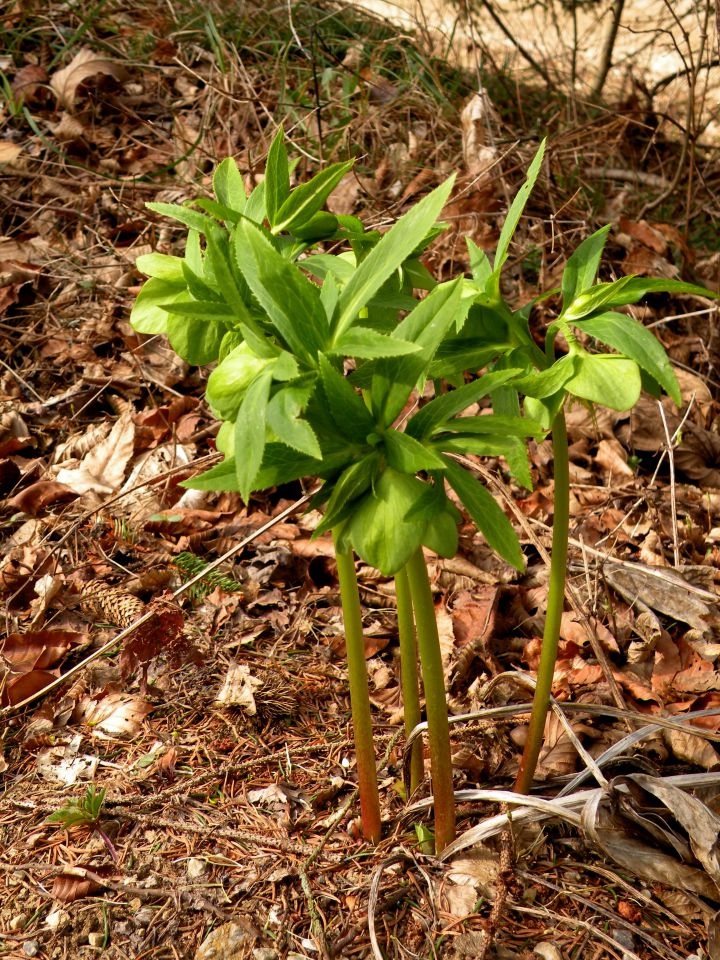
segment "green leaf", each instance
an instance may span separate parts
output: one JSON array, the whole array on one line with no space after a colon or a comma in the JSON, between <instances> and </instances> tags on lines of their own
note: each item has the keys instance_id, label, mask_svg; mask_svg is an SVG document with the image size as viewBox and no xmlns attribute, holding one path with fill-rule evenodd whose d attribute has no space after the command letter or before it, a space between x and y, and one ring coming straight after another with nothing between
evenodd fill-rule
<instances>
[{"instance_id":1,"label":"green leaf","mask_svg":"<svg viewBox=\"0 0 720 960\"><path fill-rule=\"evenodd\" d=\"M354 166L354 160L330 165L314 176L311 180L296 187L278 209L275 221L272 225L272 233L276 234L286 230L292 230L305 224L323 207L328 197L348 171Z\"/></svg>"},{"instance_id":2,"label":"green leaf","mask_svg":"<svg viewBox=\"0 0 720 960\"><path fill-rule=\"evenodd\" d=\"M136 267L142 273L150 277L177 284L184 284L182 258L153 252L138 256L136 260Z\"/></svg>"},{"instance_id":3,"label":"green leaf","mask_svg":"<svg viewBox=\"0 0 720 960\"><path fill-rule=\"evenodd\" d=\"M583 241L568 259L563 272L562 281L563 307L566 308L574 301L576 297L589 289L595 281L601 257L612 225L608 224L597 231Z\"/></svg>"},{"instance_id":4,"label":"green leaf","mask_svg":"<svg viewBox=\"0 0 720 960\"><path fill-rule=\"evenodd\" d=\"M245 217L252 222L259 225L262 224L266 217L265 194L265 182L261 181L252 191L247 200L245 211Z\"/></svg>"},{"instance_id":5,"label":"green leaf","mask_svg":"<svg viewBox=\"0 0 720 960\"><path fill-rule=\"evenodd\" d=\"M266 214L271 227L275 226L278 212L290 194L290 179L287 153L284 142L284 133L282 127L280 127L271 145L267 158L265 173L265 194Z\"/></svg>"},{"instance_id":6,"label":"green leaf","mask_svg":"<svg viewBox=\"0 0 720 960\"><path fill-rule=\"evenodd\" d=\"M247 343L242 343L230 352L211 373L207 381L206 398L215 417L225 420L235 420L248 388L261 373L273 364L273 360L258 357Z\"/></svg>"},{"instance_id":7,"label":"green leaf","mask_svg":"<svg viewBox=\"0 0 720 960\"><path fill-rule=\"evenodd\" d=\"M314 532L314 536L318 536L334 527L354 511L358 499L367 493L374 483L381 457L377 451L373 451L344 470L333 486L323 519Z\"/></svg>"},{"instance_id":8,"label":"green leaf","mask_svg":"<svg viewBox=\"0 0 720 960\"><path fill-rule=\"evenodd\" d=\"M466 371L477 371L507 351L511 345L505 342L479 342L474 338L466 338L447 340L438 350L435 358L429 367L428 374L432 379L448 379Z\"/></svg>"},{"instance_id":9,"label":"green leaf","mask_svg":"<svg viewBox=\"0 0 720 960\"><path fill-rule=\"evenodd\" d=\"M522 417L493 414L479 416L463 417L456 417L436 427L435 436L442 431L453 431L457 434L494 437L542 438L546 432L541 423Z\"/></svg>"},{"instance_id":10,"label":"green leaf","mask_svg":"<svg viewBox=\"0 0 720 960\"><path fill-rule=\"evenodd\" d=\"M578 322L575 326L599 341L605 343L634 361L655 380L678 405L681 403L680 389L672 367L663 347L654 335L638 321L628 315L611 312Z\"/></svg>"},{"instance_id":11,"label":"green leaf","mask_svg":"<svg viewBox=\"0 0 720 960\"><path fill-rule=\"evenodd\" d=\"M486 283L492 274L492 267L488 257L484 250L477 246L471 238L467 237L466 242L468 249L471 272L474 280L480 289L484 291Z\"/></svg>"},{"instance_id":12,"label":"green leaf","mask_svg":"<svg viewBox=\"0 0 720 960\"><path fill-rule=\"evenodd\" d=\"M332 276L343 285L352 277L355 270L355 265L345 255L315 254L300 261L299 266L305 271L321 279Z\"/></svg>"},{"instance_id":13,"label":"green leaf","mask_svg":"<svg viewBox=\"0 0 720 960\"><path fill-rule=\"evenodd\" d=\"M235 224L242 219L242 214L214 200L206 198L199 198L194 201L195 205L215 218L219 221L232 224Z\"/></svg>"},{"instance_id":14,"label":"green leaf","mask_svg":"<svg viewBox=\"0 0 720 960\"><path fill-rule=\"evenodd\" d=\"M175 301L171 298L168 302L159 305L169 313L178 317L199 319L224 320L230 322L234 320L235 316L230 308L226 303L214 300L202 300L188 299Z\"/></svg>"},{"instance_id":15,"label":"green leaf","mask_svg":"<svg viewBox=\"0 0 720 960\"><path fill-rule=\"evenodd\" d=\"M315 366L318 351L322 350L327 339L328 325L318 289L296 266L283 258L266 238L258 227L244 220L235 230L235 251L238 265L252 292L265 310L279 335L295 355Z\"/></svg>"},{"instance_id":16,"label":"green leaf","mask_svg":"<svg viewBox=\"0 0 720 960\"><path fill-rule=\"evenodd\" d=\"M501 269L507 258L510 242L516 229L525 206L539 174L545 151L546 140L543 139L535 156L528 169L527 178L518 191L511 205L503 225L498 243L493 266L493 275L499 287L499 278Z\"/></svg>"},{"instance_id":17,"label":"green leaf","mask_svg":"<svg viewBox=\"0 0 720 960\"><path fill-rule=\"evenodd\" d=\"M189 489L236 492L238 491L238 483L235 468L235 457L229 457L218 464L192 478L180 482L180 486Z\"/></svg>"},{"instance_id":18,"label":"green leaf","mask_svg":"<svg viewBox=\"0 0 720 960\"><path fill-rule=\"evenodd\" d=\"M382 435L386 451L388 464L395 469L403 473L414 474L420 471L445 470L445 464L441 457L431 449L407 434L389 429Z\"/></svg>"},{"instance_id":19,"label":"green leaf","mask_svg":"<svg viewBox=\"0 0 720 960\"><path fill-rule=\"evenodd\" d=\"M339 299L337 316L334 326L334 337L339 338L356 320L360 311L413 250L419 235L423 235L433 224L445 204L454 183L453 176L419 202L394 225L381 239L362 262L344 288Z\"/></svg>"},{"instance_id":20,"label":"green leaf","mask_svg":"<svg viewBox=\"0 0 720 960\"><path fill-rule=\"evenodd\" d=\"M458 522L447 509L429 519L422 540L423 544L439 556L449 558L454 557L457 552L459 540L458 527Z\"/></svg>"},{"instance_id":21,"label":"green leaf","mask_svg":"<svg viewBox=\"0 0 720 960\"><path fill-rule=\"evenodd\" d=\"M145 205L152 211L180 222L186 226L203 234L216 227L217 223L214 219L189 208L178 204L159 202L149 202Z\"/></svg>"},{"instance_id":22,"label":"green leaf","mask_svg":"<svg viewBox=\"0 0 720 960\"><path fill-rule=\"evenodd\" d=\"M388 576L392 575L404 566L421 543L428 523L421 519L408 519L408 515L425 491L425 484L417 478L387 467L376 481L374 490L366 495L356 507L347 523L346 535L359 557Z\"/></svg>"},{"instance_id":23,"label":"green leaf","mask_svg":"<svg viewBox=\"0 0 720 960\"><path fill-rule=\"evenodd\" d=\"M373 329L358 326L348 330L330 347L325 351L330 355L335 355L368 359L403 356L418 352L420 348L416 344L382 334Z\"/></svg>"},{"instance_id":24,"label":"green leaf","mask_svg":"<svg viewBox=\"0 0 720 960\"><path fill-rule=\"evenodd\" d=\"M525 565L524 559L519 543L509 520L492 496L480 482L452 459L445 457L447 479L466 508L473 521L484 536L489 545L504 559L518 570L523 570Z\"/></svg>"},{"instance_id":25,"label":"green leaf","mask_svg":"<svg viewBox=\"0 0 720 960\"><path fill-rule=\"evenodd\" d=\"M248 306L236 281L230 262L230 253L229 244L226 237L217 231L211 231L207 237L207 261L214 276L219 292L223 298L230 306L237 322L256 328L257 324L251 316Z\"/></svg>"},{"instance_id":26,"label":"green leaf","mask_svg":"<svg viewBox=\"0 0 720 960\"><path fill-rule=\"evenodd\" d=\"M218 358L223 339L227 330L224 324L208 318L200 318L168 314L167 335L171 345L177 354L189 364L200 366L212 362Z\"/></svg>"},{"instance_id":27,"label":"green leaf","mask_svg":"<svg viewBox=\"0 0 720 960\"><path fill-rule=\"evenodd\" d=\"M490 372L474 381L446 393L438 396L423 407L408 422L406 432L418 440L422 440L430 436L436 428L458 414L477 401L510 380L521 371L513 369Z\"/></svg>"},{"instance_id":28,"label":"green leaf","mask_svg":"<svg viewBox=\"0 0 720 960\"><path fill-rule=\"evenodd\" d=\"M584 354L579 356L575 374L565 385L565 389L568 393L616 410L623 411L631 409L638 400L641 390L641 379L638 365L632 360L615 355L600 355Z\"/></svg>"},{"instance_id":29,"label":"green leaf","mask_svg":"<svg viewBox=\"0 0 720 960\"><path fill-rule=\"evenodd\" d=\"M242 177L234 158L227 156L217 167L213 175L213 189L217 200L221 204L240 214L244 214L247 201L246 192Z\"/></svg>"},{"instance_id":30,"label":"green leaf","mask_svg":"<svg viewBox=\"0 0 720 960\"><path fill-rule=\"evenodd\" d=\"M266 418L272 375L268 369L258 375L248 388L240 408L235 425L235 470L238 490L244 501L248 502L251 492L256 488L255 483L262 463L266 439Z\"/></svg>"},{"instance_id":31,"label":"green leaf","mask_svg":"<svg viewBox=\"0 0 720 960\"><path fill-rule=\"evenodd\" d=\"M320 210L314 213L309 220L289 229L293 237L306 243L311 243L332 238L336 234L338 227L338 221L336 216L329 212Z\"/></svg>"},{"instance_id":32,"label":"green leaf","mask_svg":"<svg viewBox=\"0 0 720 960\"><path fill-rule=\"evenodd\" d=\"M552 396L564 387L568 380L574 376L577 363L577 354L569 354L560 358L544 371L531 371L514 382L514 386L520 393L539 399Z\"/></svg>"},{"instance_id":33,"label":"green leaf","mask_svg":"<svg viewBox=\"0 0 720 960\"><path fill-rule=\"evenodd\" d=\"M575 321L605 307L635 302L635 298L631 292L631 286L636 278L627 276L611 282L596 284L587 291L577 295L568 307L564 308L560 318L570 322Z\"/></svg>"},{"instance_id":34,"label":"green leaf","mask_svg":"<svg viewBox=\"0 0 720 960\"><path fill-rule=\"evenodd\" d=\"M686 294L715 299L720 298L720 292L710 290L694 284L662 278L630 277L627 285L622 288L622 296L608 301L607 306L617 306L635 303L650 293Z\"/></svg>"},{"instance_id":35,"label":"green leaf","mask_svg":"<svg viewBox=\"0 0 720 960\"><path fill-rule=\"evenodd\" d=\"M184 283L180 285L158 278L150 278L142 287L133 305L130 316L130 322L133 328L139 332L150 335L166 334L168 327L168 310L173 300L179 301L187 299L187 291Z\"/></svg>"},{"instance_id":36,"label":"green leaf","mask_svg":"<svg viewBox=\"0 0 720 960\"><path fill-rule=\"evenodd\" d=\"M375 429L375 423L364 402L346 379L337 371L326 357L322 354L319 359L319 365L322 387L330 415L340 431L349 438L356 441L362 440Z\"/></svg>"},{"instance_id":37,"label":"green leaf","mask_svg":"<svg viewBox=\"0 0 720 960\"><path fill-rule=\"evenodd\" d=\"M526 416L531 419L541 424L545 430L550 430L555 418L562 408L566 395L565 389L561 389L556 394L547 397L541 400L530 396L526 396L523 403L523 409Z\"/></svg>"},{"instance_id":38,"label":"green leaf","mask_svg":"<svg viewBox=\"0 0 720 960\"><path fill-rule=\"evenodd\" d=\"M315 387L315 382L305 382L292 384L277 391L268 404L267 413L267 422L269 427L283 443L296 450L318 460L322 459L322 452L317 437L310 424L300 416L303 412Z\"/></svg>"}]
</instances>

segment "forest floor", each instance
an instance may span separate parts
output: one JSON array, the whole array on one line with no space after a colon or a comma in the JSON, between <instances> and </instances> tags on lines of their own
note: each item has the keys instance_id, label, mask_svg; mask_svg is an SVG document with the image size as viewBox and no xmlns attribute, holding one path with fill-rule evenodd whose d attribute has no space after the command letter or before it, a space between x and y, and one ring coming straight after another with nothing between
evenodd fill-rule
<instances>
[{"instance_id":1,"label":"forest floor","mask_svg":"<svg viewBox=\"0 0 720 960\"><path fill-rule=\"evenodd\" d=\"M4 8L0 119L0 587L6 619L1 664L0 956L124 960L331 958L658 958L720 957L717 833L720 721L720 461L717 309L710 298L658 296L634 311L667 348L682 387L683 409L644 397L632 415L570 407L572 518L568 602L553 690L568 724L552 717L538 773L537 797L553 800L569 789L565 818L516 814L511 832L492 820L513 784L527 717L528 690L499 674L536 671L548 585L547 560L552 524L552 466L549 442L532 445L533 491L513 486L500 460L483 463L494 492L516 526L528 563L522 575L500 562L467 524L455 561L430 561L453 723L460 850L442 861L427 854L428 805L409 808L404 795L397 637L392 585L360 566L385 832L375 849L359 833L341 610L331 543L311 537L318 516L302 512L298 483L243 504L237 495L189 492L178 484L213 461L215 424L203 400L205 374L180 362L164 340L136 335L127 318L142 281L134 259L152 250L177 252L181 231L144 208L147 200L179 201L207 191L215 162L234 155L249 185L256 183L277 124L284 124L301 176L334 159L358 158L331 202L382 227L453 170L460 176L427 262L439 277L467 266L465 236L492 251L508 204L544 135L548 158L513 245L508 297L519 305L556 286L568 253L596 226L613 223L603 271L677 277L720 289L720 162L702 136L713 117L704 102L679 117L658 110L647 85L635 84L600 106L569 94L567 85L484 65L485 101L477 97L477 74L430 56L424 38L345 5L130 5L101 0L81 14L75 5L16 1ZM597 786L570 734L596 759L624 806L577 793ZM195 583L189 579L242 540L242 550ZM532 316L539 337L557 303L551 297ZM684 813L678 783L702 801ZM147 612L150 626L117 634Z\"/></svg>"}]
</instances>

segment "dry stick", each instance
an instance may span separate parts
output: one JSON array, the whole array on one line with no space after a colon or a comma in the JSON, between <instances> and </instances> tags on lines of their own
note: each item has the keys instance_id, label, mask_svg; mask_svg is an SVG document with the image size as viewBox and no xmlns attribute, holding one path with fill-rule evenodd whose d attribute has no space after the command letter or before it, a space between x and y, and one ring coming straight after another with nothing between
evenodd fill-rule
<instances>
[{"instance_id":1,"label":"dry stick","mask_svg":"<svg viewBox=\"0 0 720 960\"><path fill-rule=\"evenodd\" d=\"M547 71L533 56L510 29L500 17L495 10L493 4L486 0L482 0L482 5L496 24L535 72L541 77L550 88L554 88L554 82Z\"/></svg>"},{"instance_id":2,"label":"dry stick","mask_svg":"<svg viewBox=\"0 0 720 960\"><path fill-rule=\"evenodd\" d=\"M676 570L680 565L680 556L677 520L676 483L675 475L674 452L673 438L671 438L664 409L662 402L659 399L657 402L665 436L669 467L670 479L670 497L674 563Z\"/></svg>"},{"instance_id":3,"label":"dry stick","mask_svg":"<svg viewBox=\"0 0 720 960\"><path fill-rule=\"evenodd\" d=\"M591 101L599 98L612 65L612 57L619 27L624 7L625 0L615 0L612 13L612 19L602 48L599 70L590 94Z\"/></svg>"},{"instance_id":4,"label":"dry stick","mask_svg":"<svg viewBox=\"0 0 720 960\"><path fill-rule=\"evenodd\" d=\"M66 682L71 677L102 655L155 615L153 610L149 610L103 645L65 673L40 690L16 704L11 705L0 710L0 717L19 709L37 699ZM203 570L172 593L170 598L174 599L186 592L211 572L265 532L289 516L309 501L314 494L310 493L303 496L240 542L232 547L216 560L206 566Z\"/></svg>"}]
</instances>

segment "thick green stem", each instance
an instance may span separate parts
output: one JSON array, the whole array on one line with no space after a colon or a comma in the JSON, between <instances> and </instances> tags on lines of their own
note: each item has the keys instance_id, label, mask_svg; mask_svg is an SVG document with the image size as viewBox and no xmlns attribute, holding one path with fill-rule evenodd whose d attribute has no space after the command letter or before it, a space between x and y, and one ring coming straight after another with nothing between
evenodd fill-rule
<instances>
[{"instance_id":1,"label":"thick green stem","mask_svg":"<svg viewBox=\"0 0 720 960\"><path fill-rule=\"evenodd\" d=\"M379 842L381 835L381 820L375 755L373 743L371 709L370 705L360 602L352 551L339 549L336 537L335 547L345 632L350 692L359 787L362 825L365 837L372 843Z\"/></svg>"},{"instance_id":2,"label":"thick green stem","mask_svg":"<svg viewBox=\"0 0 720 960\"><path fill-rule=\"evenodd\" d=\"M401 658L401 676L405 732L407 738L420 721L420 706L418 684L417 648L414 617L407 570L403 568L395 574L398 628ZM410 793L414 792L422 781L424 770L422 739L417 737L411 749L410 768Z\"/></svg>"},{"instance_id":3,"label":"thick green stem","mask_svg":"<svg viewBox=\"0 0 720 960\"><path fill-rule=\"evenodd\" d=\"M520 793L529 793L543 741L545 724L548 711L558 647L560 627L564 603L569 529L569 464L567 434L564 413L562 408L553 422L552 435L554 466L554 507L552 548L548 599L542 646L528 734L514 789Z\"/></svg>"},{"instance_id":4,"label":"thick green stem","mask_svg":"<svg viewBox=\"0 0 720 960\"><path fill-rule=\"evenodd\" d=\"M435 845L438 855L455 837L455 810L447 708L440 645L432 594L422 549L418 548L411 557L406 566L414 612L426 703L435 819Z\"/></svg>"}]
</instances>

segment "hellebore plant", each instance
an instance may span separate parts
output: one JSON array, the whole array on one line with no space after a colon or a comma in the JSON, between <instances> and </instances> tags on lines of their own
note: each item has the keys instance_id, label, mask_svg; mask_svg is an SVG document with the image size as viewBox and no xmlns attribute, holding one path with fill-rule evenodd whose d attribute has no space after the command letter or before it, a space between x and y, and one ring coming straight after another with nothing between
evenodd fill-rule
<instances>
[{"instance_id":1,"label":"hellebore plant","mask_svg":"<svg viewBox=\"0 0 720 960\"><path fill-rule=\"evenodd\" d=\"M437 286L417 258L439 229L435 222L453 186L449 180L418 203L385 235L366 232L354 217L335 217L321 208L350 165L338 163L291 191L289 165L281 133L270 149L264 182L247 198L236 165L226 159L213 177L215 200L196 200L193 207L151 203L152 210L174 217L190 229L184 258L152 254L138 259L139 269L151 276L139 294L130 320L140 333L167 333L173 348L191 364L218 362L207 381L207 403L222 423L216 441L225 461L188 484L198 489L238 490L246 502L252 492L307 476L325 481L313 504L325 510L315 535L333 531L344 616L363 824L368 839L379 840L381 827L360 609L352 552L385 574L397 576L404 662L402 668L409 724L420 719L414 648L417 641L427 709L438 850L454 838L455 818L445 692L434 610L422 546L446 557L456 553L459 513L445 491L446 479L492 546L512 564L522 567L522 555L510 523L487 490L452 457L480 449L496 455L542 430L518 417L460 417L465 408L512 378L517 371L500 370L426 404L399 429L397 424L418 384L423 385L443 339L462 327L470 303L463 278ZM331 240L342 248L340 254L312 253L317 242ZM422 775L422 756L414 759L414 785ZM419 303L411 294L420 287L431 291Z\"/></svg>"},{"instance_id":2,"label":"hellebore plant","mask_svg":"<svg viewBox=\"0 0 720 960\"><path fill-rule=\"evenodd\" d=\"M455 814L446 699L435 611L422 547L448 558L457 552L459 512L446 491L451 488L491 547L505 560L522 570L523 554L508 519L484 486L457 460L468 454L502 456L520 484L531 486L526 441L552 429L556 461L556 499L550 598L536 702L518 786L528 789L541 741L557 646L567 550L567 455L562 406L567 394L627 409L637 401L642 379L678 397L677 386L661 346L639 323L613 309L653 290L700 292L689 284L629 279L593 286L607 227L587 239L568 261L563 279L563 311L548 331L546 352L538 348L527 327L530 308L512 312L501 296L500 277L512 237L542 162L543 144L508 213L492 266L485 254L469 242L473 277L437 284L418 258L442 226L435 223L453 187L450 179L421 200L384 235L365 230L358 218L332 215L323 207L351 163L335 164L291 190L292 169L280 131L269 150L264 181L248 197L234 160L223 160L213 176L214 199L197 199L190 205L148 204L189 228L184 258L149 254L138 259L138 268L148 275L130 318L139 333L166 334L177 353L191 364L217 363L207 380L207 404L222 423L215 442L226 459L186 485L207 490L237 490L246 502L252 493L303 477L323 481L312 505L325 513L314 534L333 533L343 611L363 829L373 843L380 838L381 824L361 616L353 554L395 579L406 729L410 732L421 717L416 665L419 657L427 713L437 852L455 837ZM442 378L456 386L413 409L409 401ZM591 354L572 331L609 345L619 354ZM422 780L423 760L419 742L411 758L411 788ZM487 397L494 412L465 417L469 407ZM570 353L555 361L554 340L562 332ZM485 373L467 384L464 372L481 370ZM429 292L421 301L413 295L418 288Z\"/></svg>"},{"instance_id":3,"label":"hellebore plant","mask_svg":"<svg viewBox=\"0 0 720 960\"><path fill-rule=\"evenodd\" d=\"M657 397L663 389L678 405L681 401L678 384L662 345L642 324L617 308L636 303L649 292L718 296L701 287L675 280L626 277L607 283L595 283L601 257L610 227L604 226L582 242L565 264L560 291L548 291L543 298L562 292L562 310L546 332L544 352L536 346L527 324L534 301L515 312L503 300L500 288L500 272L507 254L507 243L538 175L544 151L543 143L509 212L492 267L485 254L469 243L473 276L477 293L460 337L446 341L440 358L431 373L452 378L472 364L525 371L492 395L494 411L519 415L521 402L524 416L551 431L554 461L554 504L550 580L542 647L529 730L515 786L518 792L529 792L542 744L555 666L564 600L569 530L569 468L564 403L568 396L622 411L630 410L636 403L643 388ZM506 458L517 478L531 486L524 452L517 451ZM556 360L554 344L559 334L564 338L568 352ZM598 352L605 345L615 352Z\"/></svg>"}]
</instances>

